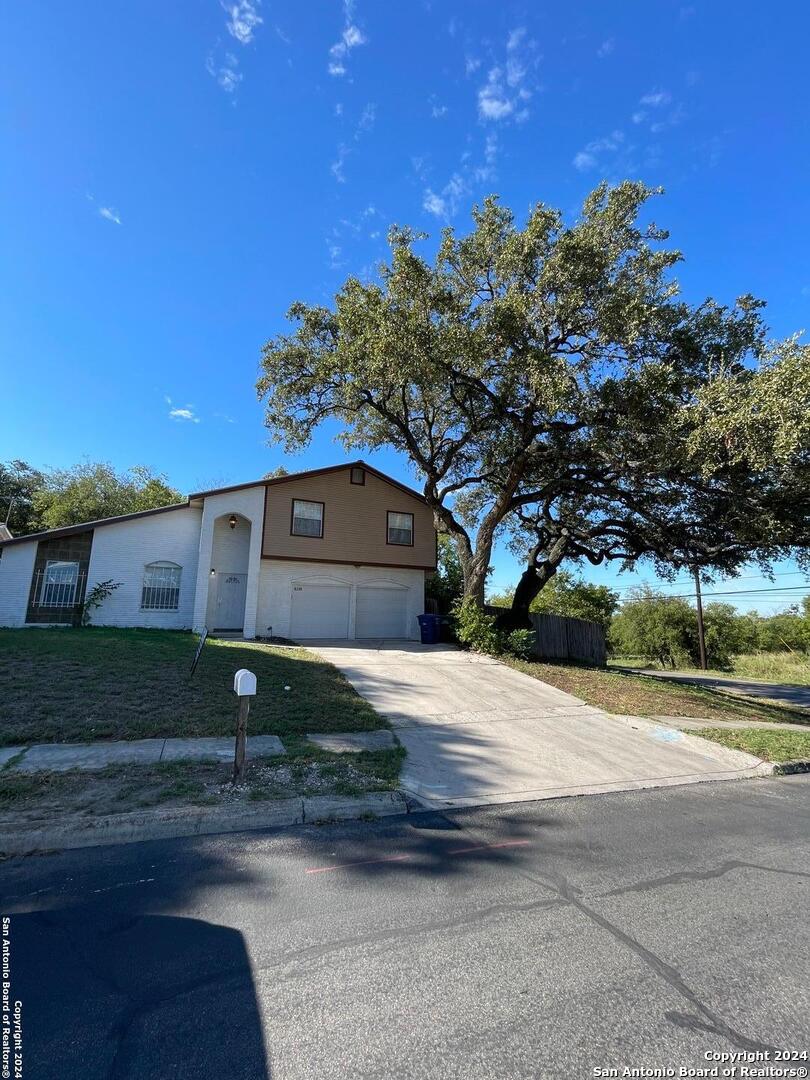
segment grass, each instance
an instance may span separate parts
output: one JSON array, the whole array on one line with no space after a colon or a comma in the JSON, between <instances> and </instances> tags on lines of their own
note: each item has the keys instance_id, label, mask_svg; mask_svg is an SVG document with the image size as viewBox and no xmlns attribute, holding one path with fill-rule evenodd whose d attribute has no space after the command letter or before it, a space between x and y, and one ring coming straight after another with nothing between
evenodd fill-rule
<instances>
[{"instance_id":1,"label":"grass","mask_svg":"<svg viewBox=\"0 0 810 1080\"><path fill-rule=\"evenodd\" d=\"M783 652L765 652L753 654L744 654L734 658L728 670L710 670L706 672L686 667L677 669L689 673L743 678L799 686L810 686L810 658L797 653ZM660 665L656 662L651 663L641 658L630 659L616 658L610 661L610 666L660 669Z\"/></svg>"},{"instance_id":2,"label":"grass","mask_svg":"<svg viewBox=\"0 0 810 1080\"><path fill-rule=\"evenodd\" d=\"M176 762L145 766L114 766L92 771L20 773L7 767L0 771L0 816L6 824L15 820L55 819L64 814L108 815L159 807L231 805L242 802L260 802L297 796L328 795L346 796L395 789L405 752L402 747L358 754L331 754L300 742L288 756L248 761L246 783L238 788L230 784L231 766L215 762Z\"/></svg>"},{"instance_id":3,"label":"grass","mask_svg":"<svg viewBox=\"0 0 810 1080\"><path fill-rule=\"evenodd\" d=\"M726 720L753 720L810 725L810 710L756 700L729 694L714 688L692 686L658 677L634 675L617 668L601 668L512 660L506 660L512 667L580 698L589 704L613 713L644 716L663 715Z\"/></svg>"},{"instance_id":4,"label":"grass","mask_svg":"<svg viewBox=\"0 0 810 1080\"><path fill-rule=\"evenodd\" d=\"M721 744L728 748L745 751L769 762L784 762L796 760L810 760L810 732L796 731L752 729L740 730L707 728L688 732Z\"/></svg>"},{"instance_id":5,"label":"grass","mask_svg":"<svg viewBox=\"0 0 810 1080\"><path fill-rule=\"evenodd\" d=\"M257 674L258 693L251 703L248 733L298 736L310 732L327 733L371 730L389 726L334 667L303 649L278 648L258 643L208 640L193 679L188 673L198 640L194 634L173 631L93 628L0 629L0 745L191 736L231 736L235 727L236 699L232 689L234 671L245 666Z\"/></svg>"}]
</instances>

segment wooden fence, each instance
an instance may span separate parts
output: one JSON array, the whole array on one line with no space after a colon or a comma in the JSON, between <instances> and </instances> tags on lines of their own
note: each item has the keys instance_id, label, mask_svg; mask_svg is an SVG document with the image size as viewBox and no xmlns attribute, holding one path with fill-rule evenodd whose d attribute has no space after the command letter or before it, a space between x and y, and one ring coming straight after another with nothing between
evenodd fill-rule
<instances>
[{"instance_id":1,"label":"wooden fence","mask_svg":"<svg viewBox=\"0 0 810 1080\"><path fill-rule=\"evenodd\" d=\"M581 619L547 614L531 613L530 618L536 632L534 655L539 659L554 659L576 661L605 666L607 657L605 633L599 624Z\"/></svg>"}]
</instances>

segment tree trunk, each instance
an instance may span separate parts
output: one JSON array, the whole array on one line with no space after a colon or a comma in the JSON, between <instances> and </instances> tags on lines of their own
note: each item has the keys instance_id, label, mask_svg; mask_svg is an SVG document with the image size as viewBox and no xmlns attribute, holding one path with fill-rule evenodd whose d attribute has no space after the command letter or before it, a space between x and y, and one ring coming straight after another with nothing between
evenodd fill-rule
<instances>
[{"instance_id":1,"label":"tree trunk","mask_svg":"<svg viewBox=\"0 0 810 1080\"><path fill-rule=\"evenodd\" d=\"M478 606L483 607L485 599L485 589L488 566L488 559L482 564L478 556L472 558L464 569L464 599L472 599Z\"/></svg>"},{"instance_id":2,"label":"tree trunk","mask_svg":"<svg viewBox=\"0 0 810 1080\"><path fill-rule=\"evenodd\" d=\"M565 538L560 538L554 544L545 559L537 565L534 554L530 564L523 573L516 587L511 608L505 611L497 617L497 627L507 632L517 629L530 629L532 625L529 615L531 603L557 571L565 555L567 546Z\"/></svg>"}]
</instances>

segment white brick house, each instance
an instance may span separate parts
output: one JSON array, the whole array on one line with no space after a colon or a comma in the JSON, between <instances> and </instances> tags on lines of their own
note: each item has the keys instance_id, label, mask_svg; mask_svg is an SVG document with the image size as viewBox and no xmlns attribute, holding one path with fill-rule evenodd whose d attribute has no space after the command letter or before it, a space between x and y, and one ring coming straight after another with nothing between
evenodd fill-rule
<instances>
[{"instance_id":1,"label":"white brick house","mask_svg":"<svg viewBox=\"0 0 810 1080\"><path fill-rule=\"evenodd\" d=\"M118 585L91 615L95 625L243 632L244 637L341 638L418 637L417 616L424 611L424 577L436 567L436 537L431 512L419 494L361 461L194 494L178 505L0 541L0 626L77 624L85 598L98 583L111 580Z\"/></svg>"}]
</instances>

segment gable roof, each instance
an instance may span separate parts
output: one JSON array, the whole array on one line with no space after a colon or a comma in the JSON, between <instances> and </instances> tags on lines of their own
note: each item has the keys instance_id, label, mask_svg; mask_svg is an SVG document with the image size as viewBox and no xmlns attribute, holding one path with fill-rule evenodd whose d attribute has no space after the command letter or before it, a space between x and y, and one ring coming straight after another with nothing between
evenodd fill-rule
<instances>
[{"instance_id":1,"label":"gable roof","mask_svg":"<svg viewBox=\"0 0 810 1080\"><path fill-rule=\"evenodd\" d=\"M358 467L364 469L385 482L399 489L423 503L426 501L422 494L382 472L361 459L350 462L269 478L191 494L188 499L193 500L213 495L260 486L267 487L307 478Z\"/></svg>"},{"instance_id":2,"label":"gable roof","mask_svg":"<svg viewBox=\"0 0 810 1080\"><path fill-rule=\"evenodd\" d=\"M6 540L0 540L0 547L7 547L26 542L72 535L91 530L106 525L127 521L176 510L189 509L189 500L185 502L111 517L69 526L60 527L35 533L17 536Z\"/></svg>"},{"instance_id":3,"label":"gable roof","mask_svg":"<svg viewBox=\"0 0 810 1080\"><path fill-rule=\"evenodd\" d=\"M0 547L72 535L100 527L176 510L189 509L192 502L209 496L256 487L267 487L357 467L362 468L423 503L427 500L421 494L380 471L361 460L341 464L233 485L190 494L185 502L111 517L88 522L5 539L0 535Z\"/></svg>"}]
</instances>

